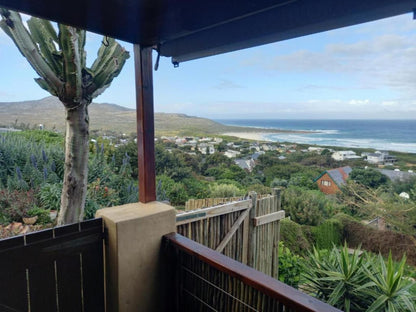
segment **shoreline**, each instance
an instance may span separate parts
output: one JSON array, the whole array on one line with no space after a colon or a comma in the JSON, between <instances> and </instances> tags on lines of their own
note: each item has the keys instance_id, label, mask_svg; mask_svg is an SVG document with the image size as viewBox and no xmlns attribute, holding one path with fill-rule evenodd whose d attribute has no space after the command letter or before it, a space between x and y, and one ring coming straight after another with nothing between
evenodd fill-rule
<instances>
[{"instance_id":1,"label":"shoreline","mask_svg":"<svg viewBox=\"0 0 416 312\"><path fill-rule=\"evenodd\" d=\"M250 140L257 141L274 142L271 140L266 138L265 136L271 133L261 132L226 132L221 134L221 135L235 137L242 139L246 139Z\"/></svg>"}]
</instances>

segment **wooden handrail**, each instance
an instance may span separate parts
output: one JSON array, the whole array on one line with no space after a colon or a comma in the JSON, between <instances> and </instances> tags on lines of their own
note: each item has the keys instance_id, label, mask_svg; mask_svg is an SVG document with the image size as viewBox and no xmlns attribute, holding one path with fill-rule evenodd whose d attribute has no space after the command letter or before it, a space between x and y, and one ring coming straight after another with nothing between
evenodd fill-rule
<instances>
[{"instance_id":1,"label":"wooden handrail","mask_svg":"<svg viewBox=\"0 0 416 312\"><path fill-rule=\"evenodd\" d=\"M277 300L286 306L294 309L298 311L323 312L338 312L342 311L331 306L293 288L275 279L241 263L225 256L209 248L195 242L177 233L171 233L164 236L164 243L168 245L172 245L186 253L208 264L216 269L242 281L242 282L267 295L268 296Z\"/></svg>"}]
</instances>

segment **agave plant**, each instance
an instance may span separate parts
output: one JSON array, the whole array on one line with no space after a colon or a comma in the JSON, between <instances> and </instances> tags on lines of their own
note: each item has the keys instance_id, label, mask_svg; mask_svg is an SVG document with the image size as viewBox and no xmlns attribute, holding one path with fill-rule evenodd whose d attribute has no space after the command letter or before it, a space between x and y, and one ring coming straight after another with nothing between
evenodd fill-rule
<instances>
[{"instance_id":1,"label":"agave plant","mask_svg":"<svg viewBox=\"0 0 416 312\"><path fill-rule=\"evenodd\" d=\"M100 47L97 58L89 69L86 65L86 53L84 49L86 37L86 31L74 27L58 24L56 29L49 21L31 17L27 22L28 30L24 25L19 14L15 12L0 8L1 21L0 26L12 40L40 77L35 80L39 86L60 99L66 112L65 168L60 210L57 224L73 223L82 220L87 190L89 127L88 105L109 86L114 78L119 74L129 55L113 38L107 38Z\"/></svg>"},{"instance_id":2,"label":"agave plant","mask_svg":"<svg viewBox=\"0 0 416 312\"><path fill-rule=\"evenodd\" d=\"M371 299L363 289L362 285L368 285L365 287L370 287L369 283L370 281L366 271L370 268L372 260L371 258L360 256L360 250L355 250L350 256L347 246L345 245L340 251L334 246L331 251L319 251L315 248L309 254L308 260L304 270L303 275L307 282L305 287L311 294L328 303L347 312L352 311L365 311L368 306L371 305ZM360 287L362 287L360 291L356 291Z\"/></svg>"},{"instance_id":3,"label":"agave plant","mask_svg":"<svg viewBox=\"0 0 416 312\"><path fill-rule=\"evenodd\" d=\"M368 309L367 312L377 312L381 311L398 312L416 312L416 296L410 292L411 288L416 286L414 282L412 282L404 277L404 269L406 261L405 255L397 267L393 263L391 251L386 264L382 256L380 254L375 263L375 272L366 271L371 281L367 286L372 286L369 293L373 296L374 301Z\"/></svg>"}]
</instances>

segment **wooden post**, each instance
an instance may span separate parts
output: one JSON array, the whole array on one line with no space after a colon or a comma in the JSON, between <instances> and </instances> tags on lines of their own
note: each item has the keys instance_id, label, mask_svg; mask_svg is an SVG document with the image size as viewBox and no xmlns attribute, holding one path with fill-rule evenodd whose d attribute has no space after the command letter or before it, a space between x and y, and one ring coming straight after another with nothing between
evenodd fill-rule
<instances>
[{"instance_id":1,"label":"wooden post","mask_svg":"<svg viewBox=\"0 0 416 312\"><path fill-rule=\"evenodd\" d=\"M280 220L278 220L276 226L276 237L274 237L274 243L273 250L274 248L273 256L274 258L272 262L273 263L272 272L272 276L278 279L279 271L279 252L280 232ZM277 210L275 211L280 211L281 209L281 189L275 188L274 188L272 193L275 197L275 201Z\"/></svg>"},{"instance_id":2,"label":"wooden post","mask_svg":"<svg viewBox=\"0 0 416 312\"><path fill-rule=\"evenodd\" d=\"M134 47L135 74L136 82L136 105L137 127L138 164L139 184L139 201L143 203L151 202L156 200L155 160L154 141L154 118L153 95L152 60L152 47L145 47L135 44Z\"/></svg>"},{"instance_id":3,"label":"wooden post","mask_svg":"<svg viewBox=\"0 0 416 312\"><path fill-rule=\"evenodd\" d=\"M255 248L256 244L256 229L254 225L254 219L256 216L257 194L256 192L250 192L250 196L252 200L252 203L249 215L249 236L248 243L249 241L248 254L248 265L254 268L256 255L255 252L256 252Z\"/></svg>"}]
</instances>

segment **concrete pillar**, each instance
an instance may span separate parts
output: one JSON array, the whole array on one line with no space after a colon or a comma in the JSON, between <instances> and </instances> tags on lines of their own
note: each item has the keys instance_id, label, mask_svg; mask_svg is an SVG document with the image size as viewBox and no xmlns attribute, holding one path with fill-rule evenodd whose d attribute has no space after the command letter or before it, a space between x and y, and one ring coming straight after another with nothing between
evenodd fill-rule
<instances>
[{"instance_id":1,"label":"concrete pillar","mask_svg":"<svg viewBox=\"0 0 416 312\"><path fill-rule=\"evenodd\" d=\"M118 311L122 312L135 311L167 311L174 303L166 302L166 291L174 285L169 285L168 271L175 269L172 265L171 269L161 253L161 240L163 235L176 231L175 219L176 215L174 208L166 204L155 202L148 203L136 203L102 209L97 212L96 216L103 218L108 235L108 243L105 247L106 258L107 290L107 311L112 312Z\"/></svg>"}]
</instances>

